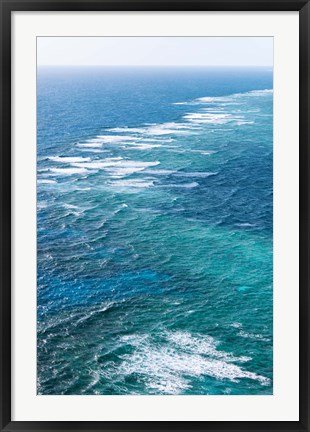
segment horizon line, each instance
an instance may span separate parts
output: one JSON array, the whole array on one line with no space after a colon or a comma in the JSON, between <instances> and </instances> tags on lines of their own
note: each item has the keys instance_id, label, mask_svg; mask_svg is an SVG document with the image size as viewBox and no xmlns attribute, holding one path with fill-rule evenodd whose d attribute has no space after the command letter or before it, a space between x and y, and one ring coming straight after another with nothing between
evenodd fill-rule
<instances>
[{"instance_id":1,"label":"horizon line","mask_svg":"<svg viewBox=\"0 0 310 432\"><path fill-rule=\"evenodd\" d=\"M190 65L172 64L166 65L150 64L152 65L138 64L131 65L121 64L109 65L101 64L73 64L75 65L69 64L37 64L37 67L129 67L159 67L163 68L168 67L199 67L206 68L210 67L210 68L214 67L214 68L218 67L243 68L241 67L248 68L254 67L257 68L268 68L273 69L273 65L216 65Z\"/></svg>"}]
</instances>

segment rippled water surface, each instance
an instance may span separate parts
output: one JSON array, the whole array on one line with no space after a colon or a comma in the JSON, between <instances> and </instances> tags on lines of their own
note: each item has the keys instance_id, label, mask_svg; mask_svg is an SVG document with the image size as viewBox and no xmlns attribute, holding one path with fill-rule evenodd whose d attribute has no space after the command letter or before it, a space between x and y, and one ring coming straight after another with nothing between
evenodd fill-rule
<instances>
[{"instance_id":1,"label":"rippled water surface","mask_svg":"<svg viewBox=\"0 0 310 432\"><path fill-rule=\"evenodd\" d=\"M272 101L272 71L267 69L117 68L39 68L38 73L38 199L37 203L38 265L38 311L37 316L38 394L272 394Z\"/></svg>"}]
</instances>

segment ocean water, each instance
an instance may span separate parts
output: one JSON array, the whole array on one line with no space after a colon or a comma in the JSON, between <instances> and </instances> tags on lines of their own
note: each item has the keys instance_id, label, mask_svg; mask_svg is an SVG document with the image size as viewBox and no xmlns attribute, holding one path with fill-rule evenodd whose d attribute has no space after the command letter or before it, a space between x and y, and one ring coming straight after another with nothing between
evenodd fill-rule
<instances>
[{"instance_id":1,"label":"ocean water","mask_svg":"<svg viewBox=\"0 0 310 432\"><path fill-rule=\"evenodd\" d=\"M261 68L38 68L37 96L37 390L39 394L176 395L265 395L273 392L273 298L272 291L273 113L272 70Z\"/></svg>"}]
</instances>

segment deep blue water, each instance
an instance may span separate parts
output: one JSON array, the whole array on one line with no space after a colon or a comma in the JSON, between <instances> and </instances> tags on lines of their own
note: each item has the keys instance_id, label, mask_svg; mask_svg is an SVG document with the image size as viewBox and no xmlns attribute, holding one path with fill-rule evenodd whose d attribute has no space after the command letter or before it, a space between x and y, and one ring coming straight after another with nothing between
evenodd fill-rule
<instances>
[{"instance_id":1,"label":"deep blue water","mask_svg":"<svg viewBox=\"0 0 310 432\"><path fill-rule=\"evenodd\" d=\"M272 394L272 216L273 110L272 73L270 69L208 68L38 68L37 103L38 212L37 217L38 251L38 394Z\"/></svg>"}]
</instances>

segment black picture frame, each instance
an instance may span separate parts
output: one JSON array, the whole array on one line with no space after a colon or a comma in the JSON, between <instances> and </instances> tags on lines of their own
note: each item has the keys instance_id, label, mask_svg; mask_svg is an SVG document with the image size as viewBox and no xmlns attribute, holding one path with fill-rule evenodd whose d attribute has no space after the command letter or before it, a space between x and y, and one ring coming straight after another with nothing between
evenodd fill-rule
<instances>
[{"instance_id":1,"label":"black picture frame","mask_svg":"<svg viewBox=\"0 0 310 432\"><path fill-rule=\"evenodd\" d=\"M308 148L310 124L309 111L309 60L309 40L310 6L308 0L176 0L159 1L149 0L71 0L67 1L55 0L0 0L1 26L1 70L0 162L1 166L0 187L0 274L1 278L0 295L1 318L0 323L0 425L1 431L67 431L71 430L82 431L107 431L112 430L123 431L146 430L163 432L172 430L239 431L310 431L309 414L309 307L309 210L309 169L310 161ZM300 272L299 300L300 326L300 360L299 393L300 401L299 410L300 420L288 422L280 421L226 422L222 421L210 422L136 422L60 421L11 421L11 240L11 68L11 14L16 11L195 11L299 11L299 71L300 76L299 103L299 128L300 208L299 250L300 254L299 268Z\"/></svg>"}]
</instances>

